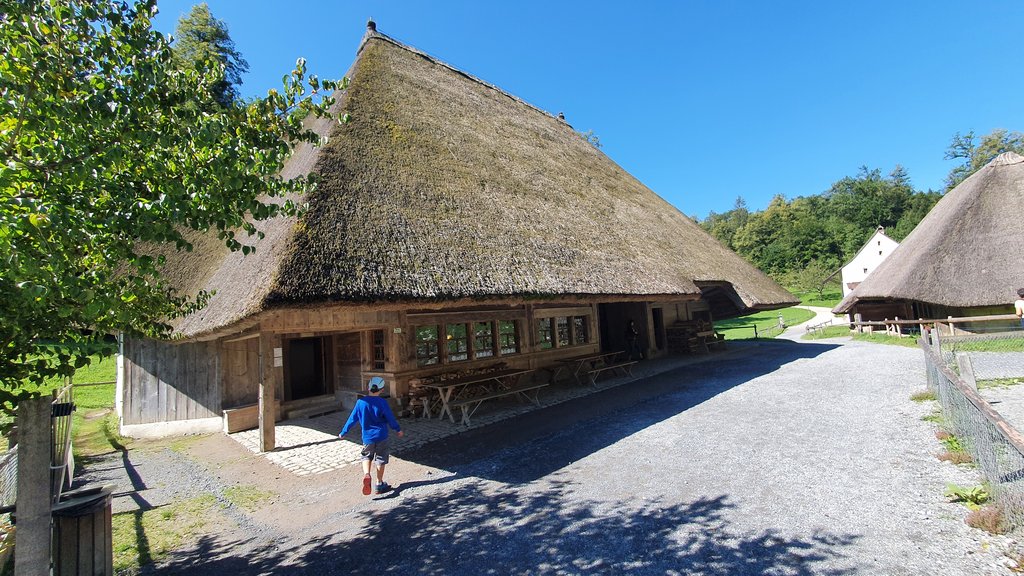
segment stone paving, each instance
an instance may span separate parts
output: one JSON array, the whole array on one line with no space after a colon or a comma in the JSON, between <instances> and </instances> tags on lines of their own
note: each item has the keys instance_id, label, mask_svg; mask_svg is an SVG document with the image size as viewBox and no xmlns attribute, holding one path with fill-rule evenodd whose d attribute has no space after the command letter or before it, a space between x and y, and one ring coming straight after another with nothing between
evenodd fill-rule
<instances>
[{"instance_id":1,"label":"stone paving","mask_svg":"<svg viewBox=\"0 0 1024 576\"><path fill-rule=\"evenodd\" d=\"M585 396L606 389L626 384L683 366L706 361L718 361L741 352L750 345L742 342L730 342L726 350L707 354L685 355L641 361L633 366L632 376L602 376L596 387L563 380L540 390L539 398L540 406L518 402L511 398L491 401L483 404L468 426L445 419L403 418L400 423L405 435L401 438L391 435L392 453L399 456L406 451L413 450L428 443L472 429L479 428L538 409ZM276 429L276 449L264 454L267 459L297 475L307 475L327 472L359 463L361 446L358 426L342 439L338 434L348 415L348 409L316 417L287 420L278 423ZM259 453L259 431L255 429L229 435L252 452Z\"/></svg>"}]
</instances>

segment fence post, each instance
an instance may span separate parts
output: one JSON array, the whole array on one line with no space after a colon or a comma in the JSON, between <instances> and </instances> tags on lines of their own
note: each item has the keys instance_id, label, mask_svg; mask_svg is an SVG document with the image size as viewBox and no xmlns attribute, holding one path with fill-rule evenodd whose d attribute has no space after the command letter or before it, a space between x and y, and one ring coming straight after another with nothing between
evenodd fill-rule
<instances>
[{"instance_id":1,"label":"fence post","mask_svg":"<svg viewBox=\"0 0 1024 576\"><path fill-rule=\"evenodd\" d=\"M15 554L15 576L48 576L50 572L51 524L51 484L50 474L52 442L52 428L51 421L52 401L48 395L25 400L19 403L16 414L19 431L16 510L17 532Z\"/></svg>"},{"instance_id":2,"label":"fence post","mask_svg":"<svg viewBox=\"0 0 1024 576\"><path fill-rule=\"evenodd\" d=\"M970 355L964 352L957 352L955 356L961 378L965 383L973 389L977 391L977 382Z\"/></svg>"},{"instance_id":3,"label":"fence post","mask_svg":"<svg viewBox=\"0 0 1024 576\"><path fill-rule=\"evenodd\" d=\"M859 312L854 315L854 320L856 327L856 333L862 333L863 329L861 325L862 320L862 316Z\"/></svg>"}]
</instances>

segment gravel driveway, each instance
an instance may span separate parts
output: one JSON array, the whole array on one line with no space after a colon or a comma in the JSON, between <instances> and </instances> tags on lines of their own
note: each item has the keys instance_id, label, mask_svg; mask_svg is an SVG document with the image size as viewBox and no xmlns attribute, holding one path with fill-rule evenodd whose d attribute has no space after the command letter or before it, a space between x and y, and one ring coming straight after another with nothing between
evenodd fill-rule
<instances>
[{"instance_id":1,"label":"gravel driveway","mask_svg":"<svg viewBox=\"0 0 1024 576\"><path fill-rule=\"evenodd\" d=\"M387 474L400 488L388 496L370 500L358 495L358 469L298 478L238 449L222 436L208 437L182 452L150 451L155 456L189 460L185 464L146 467L146 450L133 457L135 469L158 475L173 468L204 490L215 492L232 483L262 483L280 495L256 515L232 511L241 528L202 538L161 565L147 568L143 573L238 574L564 574L597 573L744 575L1008 574L1013 540L972 529L963 522L966 509L943 498L947 482L969 487L979 482L977 472L938 461L933 425L921 420L933 407L908 400L924 386L923 360L918 350L838 339L815 343L776 342L733 346L723 357L554 406L421 448L393 463Z\"/></svg>"}]
</instances>

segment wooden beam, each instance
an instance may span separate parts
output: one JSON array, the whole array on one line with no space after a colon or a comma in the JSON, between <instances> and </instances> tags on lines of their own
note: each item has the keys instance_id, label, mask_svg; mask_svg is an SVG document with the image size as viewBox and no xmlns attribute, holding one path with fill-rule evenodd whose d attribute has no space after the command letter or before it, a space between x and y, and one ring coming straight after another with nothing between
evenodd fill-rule
<instances>
[{"instance_id":1,"label":"wooden beam","mask_svg":"<svg viewBox=\"0 0 1024 576\"><path fill-rule=\"evenodd\" d=\"M259 356L260 364L259 373L260 377L259 386L259 446L260 452L272 451L276 447L275 400L276 385L275 370L275 364L280 356L275 356L274 344L276 339L267 333L260 337Z\"/></svg>"}]
</instances>

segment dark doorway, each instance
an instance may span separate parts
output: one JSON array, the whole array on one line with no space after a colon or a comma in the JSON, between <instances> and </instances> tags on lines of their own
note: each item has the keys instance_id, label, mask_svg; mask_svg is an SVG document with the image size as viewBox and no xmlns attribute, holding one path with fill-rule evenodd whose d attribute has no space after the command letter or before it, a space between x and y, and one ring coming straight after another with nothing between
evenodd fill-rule
<instances>
[{"instance_id":1,"label":"dark doorway","mask_svg":"<svg viewBox=\"0 0 1024 576\"><path fill-rule=\"evenodd\" d=\"M639 342L641 346L641 350L646 349L647 344L646 337L646 318L644 304L640 303L626 302L628 303L608 303L599 305L599 316L601 339L601 348L603 352L623 351L627 350L626 332L629 320L633 320L640 334Z\"/></svg>"},{"instance_id":2,"label":"dark doorway","mask_svg":"<svg viewBox=\"0 0 1024 576\"><path fill-rule=\"evenodd\" d=\"M296 400L325 394L323 342L322 338L302 338L289 341L288 349L287 366L288 379L285 388L285 401Z\"/></svg>"}]
</instances>

